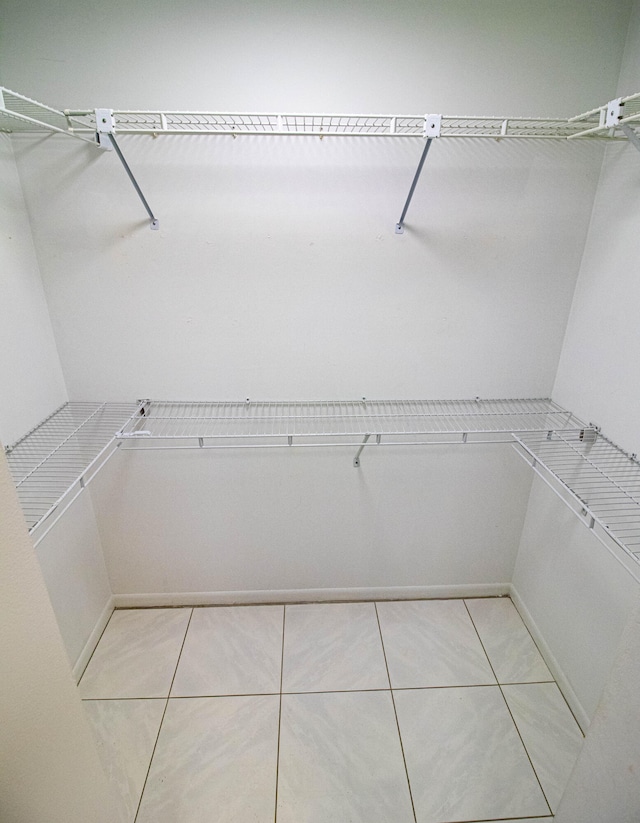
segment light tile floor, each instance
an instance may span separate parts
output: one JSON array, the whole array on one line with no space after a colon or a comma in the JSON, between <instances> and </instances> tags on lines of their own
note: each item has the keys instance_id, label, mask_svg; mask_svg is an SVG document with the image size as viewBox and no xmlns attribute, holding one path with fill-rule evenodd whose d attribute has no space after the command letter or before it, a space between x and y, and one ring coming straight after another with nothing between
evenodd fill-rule
<instances>
[{"instance_id":1,"label":"light tile floor","mask_svg":"<svg viewBox=\"0 0 640 823\"><path fill-rule=\"evenodd\" d=\"M115 611L79 685L106 771L119 798L123 823L400 823L443 823L552 820L583 737L559 690L509 598L458 600L121 610Z\"/></svg>"}]
</instances>

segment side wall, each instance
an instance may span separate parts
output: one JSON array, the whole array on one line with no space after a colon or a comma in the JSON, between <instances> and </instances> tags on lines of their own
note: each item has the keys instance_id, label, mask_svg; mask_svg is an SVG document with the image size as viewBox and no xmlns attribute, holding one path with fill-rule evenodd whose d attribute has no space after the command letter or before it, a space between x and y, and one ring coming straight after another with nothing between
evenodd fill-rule
<instances>
[{"instance_id":1,"label":"side wall","mask_svg":"<svg viewBox=\"0 0 640 823\"><path fill-rule=\"evenodd\" d=\"M557 383L557 396L575 400L576 405L583 402L584 390L580 374L593 388L589 399L599 423L631 452L640 452L640 436L637 413L640 402L640 386L637 379L637 365L640 352L640 337L633 309L640 297L637 267L640 251L637 228L640 217L640 202L637 195L640 182L640 154L628 146L624 157L614 149L606 159L581 276ZM640 762L640 696L638 689L640 650L640 622L637 609L621 639L605 690L556 818L559 823L572 823L577 820L594 823L606 818L620 823L634 823L640 814L640 794L637 774ZM635 1L618 94L632 94L640 88L640 2ZM611 251L604 261L601 255L602 247ZM610 405L604 408L601 401L608 396ZM595 361L593 371L585 366L591 360Z\"/></svg>"},{"instance_id":2,"label":"side wall","mask_svg":"<svg viewBox=\"0 0 640 823\"><path fill-rule=\"evenodd\" d=\"M65 402L68 398L44 293L31 231L9 137L0 135L0 251L0 437L11 444ZM65 517L38 546L37 554L71 664L79 672L86 657L92 636L102 628L111 603L111 593L90 496L84 495L74 504Z\"/></svg>"},{"instance_id":3,"label":"side wall","mask_svg":"<svg viewBox=\"0 0 640 823\"><path fill-rule=\"evenodd\" d=\"M0 626L0 656L2 660L2 688L0 692L0 819L5 823L43 822L54 823L113 823L119 819L77 691L70 675L64 649L18 503L4 454L0 452L0 600L2 607Z\"/></svg>"},{"instance_id":4,"label":"side wall","mask_svg":"<svg viewBox=\"0 0 640 823\"><path fill-rule=\"evenodd\" d=\"M574 517L561 511L562 506L545 487L534 484L513 582L532 619L543 634L593 724L557 817L558 822L613 820L626 823L637 820L640 809L637 786L637 769L640 758L636 720L640 712L637 684L637 666L631 650L638 645L639 622L631 619L640 599L640 588ZM640 219L640 154L630 145L610 147L604 162L553 397L603 427L604 432L630 452L640 452L637 410L640 406L640 385L636 377L640 348L636 308L640 299L637 265L640 254L638 227ZM635 2L618 91L619 95L635 93L640 87L640 3Z\"/></svg>"},{"instance_id":5,"label":"side wall","mask_svg":"<svg viewBox=\"0 0 640 823\"><path fill-rule=\"evenodd\" d=\"M0 236L0 374L0 438L8 445L15 441L68 399L66 389L41 280L33 239L9 136L0 133L0 222L2 229Z\"/></svg>"}]
</instances>

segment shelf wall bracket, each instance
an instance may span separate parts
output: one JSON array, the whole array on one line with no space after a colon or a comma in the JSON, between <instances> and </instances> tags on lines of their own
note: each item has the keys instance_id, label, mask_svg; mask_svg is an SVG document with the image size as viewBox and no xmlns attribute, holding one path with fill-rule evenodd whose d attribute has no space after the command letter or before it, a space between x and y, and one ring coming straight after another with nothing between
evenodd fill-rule
<instances>
[{"instance_id":1,"label":"shelf wall bracket","mask_svg":"<svg viewBox=\"0 0 640 823\"><path fill-rule=\"evenodd\" d=\"M116 153L147 212L150 219L150 228L153 230L159 230L159 222L153 213L122 152L115 138L115 120L112 109L95 109L96 125L96 138L98 145L107 150L115 149Z\"/></svg>"},{"instance_id":2,"label":"shelf wall bracket","mask_svg":"<svg viewBox=\"0 0 640 823\"><path fill-rule=\"evenodd\" d=\"M366 434L358 450L354 459L353 464L355 468L360 468L360 456L366 445L371 435L370 434Z\"/></svg>"},{"instance_id":3,"label":"shelf wall bracket","mask_svg":"<svg viewBox=\"0 0 640 823\"><path fill-rule=\"evenodd\" d=\"M441 132L441 127L442 115L425 115L424 134L426 141L413 181L400 218L395 227L395 234L404 234L404 221L428 153L433 139L439 137Z\"/></svg>"}]
</instances>

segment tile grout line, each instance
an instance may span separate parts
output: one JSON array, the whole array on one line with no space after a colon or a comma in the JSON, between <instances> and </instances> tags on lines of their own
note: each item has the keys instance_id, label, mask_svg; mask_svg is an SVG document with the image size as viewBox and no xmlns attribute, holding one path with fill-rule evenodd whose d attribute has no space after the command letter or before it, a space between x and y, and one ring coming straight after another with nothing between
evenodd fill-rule
<instances>
[{"instance_id":1,"label":"tile grout line","mask_svg":"<svg viewBox=\"0 0 640 823\"><path fill-rule=\"evenodd\" d=\"M139 814L151 767L166 714L171 693L188 632L193 615L193 607L191 611L183 638L168 692L165 705L159 726L151 756L134 818L132 823L136 823Z\"/></svg>"},{"instance_id":2,"label":"tile grout line","mask_svg":"<svg viewBox=\"0 0 640 823\"><path fill-rule=\"evenodd\" d=\"M172 699L191 700L204 698L209 699L222 699L236 697L249 697L278 696L281 692L272 692L260 692L216 693L209 694L205 693L172 696ZM389 691L388 686L379 688L333 689L282 692L283 696L319 694L366 693L373 693ZM462 688L474 689L495 686L497 683L483 683L459 685L433 686L399 687L394 687L392 691L414 691L447 690ZM158 696L151 697L141 696L134 697L98 698L81 698L84 703L97 702L145 700L166 700L166 697ZM501 685L512 686L545 685L554 683L554 681L526 681L518 682L514 681Z\"/></svg>"},{"instance_id":3,"label":"tile grout line","mask_svg":"<svg viewBox=\"0 0 640 823\"><path fill-rule=\"evenodd\" d=\"M171 696L183 700L203 699L222 699L234 697L255 697L285 695L332 694L351 693L372 693L389 691L388 686L379 688L333 689L279 692L260 692L216 693L205 693ZM432 686L400 687L394 687L392 691L423 691L465 688L474 689L497 685L493 682L461 685ZM142 695L137 697L95 698L82 698L82 702L98 702L144 700L167 700L161 696L147 697ZM542 685L554 683L554 681L514 681L502 685L513 686Z\"/></svg>"},{"instance_id":4,"label":"tile grout line","mask_svg":"<svg viewBox=\"0 0 640 823\"><path fill-rule=\"evenodd\" d=\"M380 637L387 676L389 684L389 688L399 739L410 799L414 821L417 823L417 818L410 781L406 759L395 702L394 693L392 687L383 637L376 602L373 603Z\"/></svg>"},{"instance_id":5,"label":"tile grout line","mask_svg":"<svg viewBox=\"0 0 640 823\"><path fill-rule=\"evenodd\" d=\"M546 794L525 743L519 728L507 701L501 684L498 679L495 671L478 630L465 600L463 600L466 609L479 641L496 680L496 683L499 689L505 705L510 716L527 757L549 810L551 815L554 815Z\"/></svg>"},{"instance_id":6,"label":"tile grout line","mask_svg":"<svg viewBox=\"0 0 640 823\"><path fill-rule=\"evenodd\" d=\"M283 604L282 637L281 663L280 674L279 705L278 727L277 740L276 771L274 810L274 823L277 823L278 786L279 780L279 768L280 746L281 725L282 707L282 696L284 656L285 633L286 611L286 604Z\"/></svg>"}]
</instances>

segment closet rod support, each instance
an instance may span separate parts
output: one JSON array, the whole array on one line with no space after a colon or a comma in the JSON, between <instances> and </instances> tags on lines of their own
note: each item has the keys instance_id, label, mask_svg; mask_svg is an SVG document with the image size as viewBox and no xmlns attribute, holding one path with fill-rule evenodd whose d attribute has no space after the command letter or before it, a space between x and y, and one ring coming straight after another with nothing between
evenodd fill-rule
<instances>
[{"instance_id":1,"label":"closet rod support","mask_svg":"<svg viewBox=\"0 0 640 823\"><path fill-rule=\"evenodd\" d=\"M632 127L627 124L621 124L620 127L627 137L632 144L640 151L640 137L635 131Z\"/></svg>"},{"instance_id":2,"label":"closet rod support","mask_svg":"<svg viewBox=\"0 0 640 823\"><path fill-rule=\"evenodd\" d=\"M400 218L395 227L395 234L404 234L404 221L410 204L417 184L421 174L423 166L430 148L433 138L428 138L425 145L407 198Z\"/></svg>"},{"instance_id":3,"label":"closet rod support","mask_svg":"<svg viewBox=\"0 0 640 823\"><path fill-rule=\"evenodd\" d=\"M153 230L159 230L159 221L154 215L132 172L119 147L115 137L114 133L110 133L109 136L111 142L125 170L148 214L151 222L149 227Z\"/></svg>"},{"instance_id":4,"label":"closet rod support","mask_svg":"<svg viewBox=\"0 0 640 823\"><path fill-rule=\"evenodd\" d=\"M363 441L358 450L354 459L353 464L355 468L360 468L360 456L371 435L367 433L364 437Z\"/></svg>"}]
</instances>

